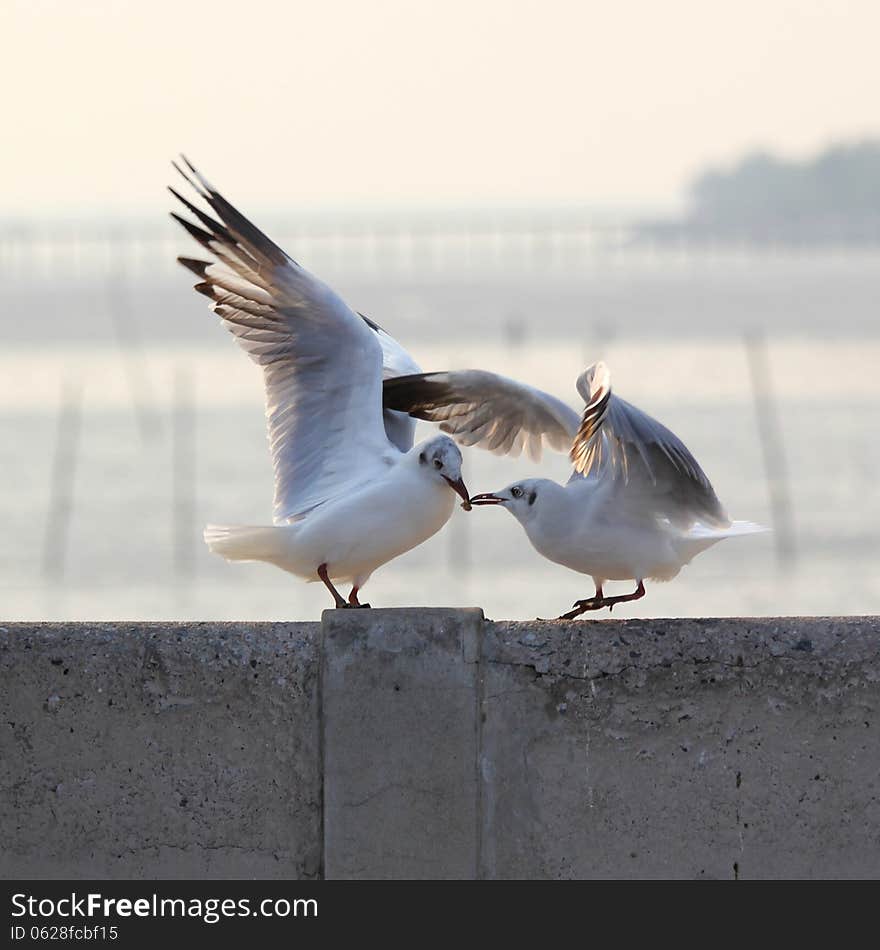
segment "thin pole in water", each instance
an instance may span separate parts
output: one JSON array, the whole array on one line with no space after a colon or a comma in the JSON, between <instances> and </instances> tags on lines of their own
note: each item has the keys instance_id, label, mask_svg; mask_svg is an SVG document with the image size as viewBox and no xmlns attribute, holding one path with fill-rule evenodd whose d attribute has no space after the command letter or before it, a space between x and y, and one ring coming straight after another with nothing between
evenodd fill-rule
<instances>
[{"instance_id":1,"label":"thin pole in water","mask_svg":"<svg viewBox=\"0 0 880 950\"><path fill-rule=\"evenodd\" d=\"M447 553L449 571L462 585L466 585L471 575L471 548L470 515L462 511L455 510L446 530L448 542ZM457 357L453 353L446 363L452 369L458 368L461 364ZM456 507L461 503L456 499Z\"/></svg>"},{"instance_id":2,"label":"thin pole in water","mask_svg":"<svg viewBox=\"0 0 880 950\"><path fill-rule=\"evenodd\" d=\"M196 460L194 412L194 390L192 373L188 368L178 367L174 371L172 387L173 400L172 413L171 467L172 471L172 527L174 576L180 582L191 582L195 573L195 466Z\"/></svg>"},{"instance_id":3,"label":"thin pole in water","mask_svg":"<svg viewBox=\"0 0 880 950\"><path fill-rule=\"evenodd\" d=\"M793 514L782 430L779 420L773 388L767 342L763 329L746 331L744 339L752 386L759 439L761 444L770 506L777 563L779 567L791 567L796 557L796 543Z\"/></svg>"},{"instance_id":4,"label":"thin pole in water","mask_svg":"<svg viewBox=\"0 0 880 950\"><path fill-rule=\"evenodd\" d=\"M134 416L142 442L148 442L159 434L159 420L153 408L153 396L140 338L130 302L125 268L118 256L114 261L107 287L108 295L108 307L131 397Z\"/></svg>"},{"instance_id":5,"label":"thin pole in water","mask_svg":"<svg viewBox=\"0 0 880 950\"><path fill-rule=\"evenodd\" d=\"M69 541L70 525L74 504L74 488L81 427L82 385L80 381L72 382L68 380L62 384L60 405L58 415L50 484L50 492L42 556L42 574L48 580L59 582L64 576Z\"/></svg>"}]
</instances>

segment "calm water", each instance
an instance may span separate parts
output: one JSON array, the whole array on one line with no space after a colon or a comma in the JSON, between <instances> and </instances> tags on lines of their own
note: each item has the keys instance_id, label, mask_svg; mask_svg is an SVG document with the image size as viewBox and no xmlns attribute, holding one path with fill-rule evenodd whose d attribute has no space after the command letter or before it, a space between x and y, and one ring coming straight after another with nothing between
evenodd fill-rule
<instances>
[{"instance_id":1,"label":"calm water","mask_svg":"<svg viewBox=\"0 0 880 950\"><path fill-rule=\"evenodd\" d=\"M588 260L580 270L527 267L508 277L502 267L449 274L405 272L383 282L362 271L313 266L406 343L425 369L479 365L530 381L577 405L573 381L588 361L608 360L617 391L671 426L696 454L732 516L773 524L743 332L763 328L788 477L784 482L793 517L795 556L780 560L774 536L729 540L702 555L671 584L653 584L645 601L619 607L620 616L877 613L880 608L880 501L877 415L880 404L880 335L876 331L880 258L838 255ZM79 273L59 281L37 269L6 275L0 362L0 527L0 616L7 619L287 619L316 619L329 600L321 585L307 585L267 565L229 565L206 552L199 537L205 521L268 523L272 484L263 424L259 373L213 323L213 317L171 268L133 270ZM512 518L495 509L457 513L440 535L374 574L365 594L374 605L480 605L493 617L551 616L592 592L591 581L540 559ZM549 454L539 466L470 450L465 457L465 477L472 492L496 489L529 472L565 478L565 458ZM49 515L60 402L80 392L81 425L74 458L63 465L71 517Z\"/></svg>"}]
</instances>

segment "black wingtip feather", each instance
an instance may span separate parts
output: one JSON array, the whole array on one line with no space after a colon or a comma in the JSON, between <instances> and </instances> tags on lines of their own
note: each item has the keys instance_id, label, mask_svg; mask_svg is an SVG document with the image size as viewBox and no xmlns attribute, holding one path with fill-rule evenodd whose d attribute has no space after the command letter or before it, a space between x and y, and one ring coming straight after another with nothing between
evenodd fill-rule
<instances>
[{"instance_id":1,"label":"black wingtip feather","mask_svg":"<svg viewBox=\"0 0 880 950\"><path fill-rule=\"evenodd\" d=\"M385 332L382 327L373 320L358 310L358 314L367 325L369 327L375 332Z\"/></svg>"},{"instance_id":2,"label":"black wingtip feather","mask_svg":"<svg viewBox=\"0 0 880 950\"><path fill-rule=\"evenodd\" d=\"M181 168L179 164L176 161L172 160L171 164L178 173L200 196L206 200L208 200L209 196L204 188ZM186 164L190 167L189 163Z\"/></svg>"},{"instance_id":3,"label":"black wingtip feather","mask_svg":"<svg viewBox=\"0 0 880 950\"><path fill-rule=\"evenodd\" d=\"M180 157L182 160L193 174L202 181L205 181L200 174L184 153L180 153Z\"/></svg>"},{"instance_id":4,"label":"black wingtip feather","mask_svg":"<svg viewBox=\"0 0 880 950\"><path fill-rule=\"evenodd\" d=\"M186 219L174 212L170 212L171 217L175 220L199 243L207 249L211 251L210 244L213 239L213 235L203 230Z\"/></svg>"},{"instance_id":5,"label":"black wingtip feather","mask_svg":"<svg viewBox=\"0 0 880 950\"><path fill-rule=\"evenodd\" d=\"M201 278L205 277L207 268L212 265L208 262L183 256L178 256L176 261Z\"/></svg>"},{"instance_id":6,"label":"black wingtip feather","mask_svg":"<svg viewBox=\"0 0 880 950\"><path fill-rule=\"evenodd\" d=\"M199 221L215 235L231 246L237 247L237 241L225 226L204 212L181 195L172 187L168 185L168 189L174 197L178 199L189 211L197 217Z\"/></svg>"},{"instance_id":7,"label":"black wingtip feather","mask_svg":"<svg viewBox=\"0 0 880 950\"><path fill-rule=\"evenodd\" d=\"M215 299L215 290L213 284L206 282L202 282L194 285L194 288L197 292L206 296L212 299Z\"/></svg>"},{"instance_id":8,"label":"black wingtip feather","mask_svg":"<svg viewBox=\"0 0 880 950\"><path fill-rule=\"evenodd\" d=\"M205 177L192 163L185 154L180 153L180 157L199 184L203 190L215 197L220 197L217 191Z\"/></svg>"},{"instance_id":9,"label":"black wingtip feather","mask_svg":"<svg viewBox=\"0 0 880 950\"><path fill-rule=\"evenodd\" d=\"M383 408L405 412L417 418L431 420L433 411L447 404L450 398L450 391L442 373L432 373L414 374L387 379L383 383Z\"/></svg>"},{"instance_id":10,"label":"black wingtip feather","mask_svg":"<svg viewBox=\"0 0 880 950\"><path fill-rule=\"evenodd\" d=\"M289 255L220 194L201 174L185 155L181 154L181 158L196 180L186 173L176 162L172 161L173 167L208 204L224 223L225 227L205 216L196 208L181 198L186 206L205 224L233 244L240 244L236 234L252 245L261 254L273 264L284 265L295 262Z\"/></svg>"}]
</instances>

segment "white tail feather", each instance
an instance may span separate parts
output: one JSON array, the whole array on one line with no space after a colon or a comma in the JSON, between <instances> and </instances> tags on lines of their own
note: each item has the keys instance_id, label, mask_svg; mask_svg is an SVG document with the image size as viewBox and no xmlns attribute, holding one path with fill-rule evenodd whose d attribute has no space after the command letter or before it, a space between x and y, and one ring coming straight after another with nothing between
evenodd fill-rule
<instances>
[{"instance_id":1,"label":"white tail feather","mask_svg":"<svg viewBox=\"0 0 880 950\"><path fill-rule=\"evenodd\" d=\"M701 539L716 539L767 532L771 530L766 527L749 521L735 521L725 528L711 528L698 523L692 526L688 532L688 538L696 540Z\"/></svg>"},{"instance_id":2,"label":"white tail feather","mask_svg":"<svg viewBox=\"0 0 880 950\"><path fill-rule=\"evenodd\" d=\"M737 536L763 533L770 530L760 525L746 521L735 521L725 528L711 528L699 523L692 525L687 534L677 539L676 548L683 563L688 563L698 554L724 539ZM665 576L659 579L670 579Z\"/></svg>"},{"instance_id":3,"label":"white tail feather","mask_svg":"<svg viewBox=\"0 0 880 950\"><path fill-rule=\"evenodd\" d=\"M253 561L253 560L274 562L284 554L284 529L271 526L233 526L207 525L204 531L204 539L211 552L218 554L229 560Z\"/></svg>"}]
</instances>

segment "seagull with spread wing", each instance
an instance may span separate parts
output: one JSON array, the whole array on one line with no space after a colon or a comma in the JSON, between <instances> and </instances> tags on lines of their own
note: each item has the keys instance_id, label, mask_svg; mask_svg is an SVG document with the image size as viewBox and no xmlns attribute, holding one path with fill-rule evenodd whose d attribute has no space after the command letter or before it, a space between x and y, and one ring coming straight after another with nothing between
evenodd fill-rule
<instances>
[{"instance_id":1,"label":"seagull with spread wing","mask_svg":"<svg viewBox=\"0 0 880 950\"><path fill-rule=\"evenodd\" d=\"M359 592L376 568L416 546L440 530L453 513L457 493L471 509L461 473L461 453L451 437L440 435L414 446L415 420L382 404L383 379L420 370L407 352L375 323L351 310L333 290L308 273L228 202L184 159L187 170L174 166L216 216L206 213L172 188L172 193L199 223L171 214L214 259L177 258L200 279L194 288L212 301L214 311L252 360L263 369L269 439L275 475L274 524L259 526L207 526L204 536L210 550L230 560L261 560L311 581L321 580L332 594L336 607L360 607ZM333 582L352 585L347 601L340 595Z\"/></svg>"},{"instance_id":2,"label":"seagull with spread wing","mask_svg":"<svg viewBox=\"0 0 880 950\"><path fill-rule=\"evenodd\" d=\"M407 375L384 381L385 408L436 422L463 445L476 445L501 454L519 454L525 446L535 460L545 443L556 450L568 450L574 469L566 486L544 478L522 480L494 493L479 494L470 498L472 505L499 505L510 511L523 527L533 547L546 558L594 578L595 596L574 602L573 608L558 619L573 619L583 613L645 596L644 579L670 580L699 553L725 538L766 530L750 522L730 521L703 470L683 443L669 429L612 392L608 368L599 361L577 379L577 388L586 405L581 415L551 395L502 376L479 370ZM634 593L605 597L605 581L633 579L637 585Z\"/></svg>"}]
</instances>

